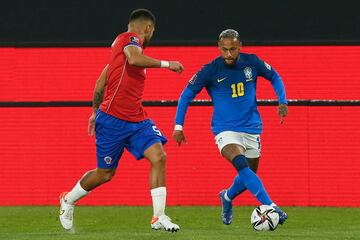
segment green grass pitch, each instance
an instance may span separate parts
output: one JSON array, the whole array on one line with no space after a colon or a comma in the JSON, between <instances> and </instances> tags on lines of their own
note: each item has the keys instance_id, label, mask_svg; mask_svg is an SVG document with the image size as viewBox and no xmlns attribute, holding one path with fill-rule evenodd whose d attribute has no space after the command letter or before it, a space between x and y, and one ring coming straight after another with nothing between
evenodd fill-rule
<instances>
[{"instance_id":1,"label":"green grass pitch","mask_svg":"<svg viewBox=\"0 0 360 240\"><path fill-rule=\"evenodd\" d=\"M289 215L288 221L273 232L255 232L250 225L250 215L253 207L234 207L234 222L229 226L223 225L220 219L220 207L167 207L167 213L182 229L175 233L151 230L149 223L152 212L151 207L130 207L116 206L114 207L75 207L75 228L68 232L62 229L58 220L58 207L0 207L0 239L10 240L15 239L34 239L38 240L61 239L82 239L86 240L123 239L129 240L138 239L182 239L186 240L215 239L225 240L236 239L297 239L302 240L309 239L313 240L324 239L360 239L360 208L298 207L283 207Z\"/></svg>"}]
</instances>

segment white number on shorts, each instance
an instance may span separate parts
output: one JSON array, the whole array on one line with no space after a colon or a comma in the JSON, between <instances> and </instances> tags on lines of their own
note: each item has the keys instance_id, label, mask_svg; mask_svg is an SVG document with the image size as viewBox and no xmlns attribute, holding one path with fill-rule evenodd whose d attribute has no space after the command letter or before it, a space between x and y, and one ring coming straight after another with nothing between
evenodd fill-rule
<instances>
[{"instance_id":1,"label":"white number on shorts","mask_svg":"<svg viewBox=\"0 0 360 240\"><path fill-rule=\"evenodd\" d=\"M152 127L154 131L154 133L155 131L158 136L162 136L162 134L159 129L158 130L156 126L152 126Z\"/></svg>"}]
</instances>

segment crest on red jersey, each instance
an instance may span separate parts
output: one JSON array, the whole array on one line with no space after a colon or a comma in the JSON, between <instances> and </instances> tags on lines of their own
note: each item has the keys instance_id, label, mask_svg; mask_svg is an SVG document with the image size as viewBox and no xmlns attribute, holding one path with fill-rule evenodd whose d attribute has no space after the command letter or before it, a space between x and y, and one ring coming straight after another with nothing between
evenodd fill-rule
<instances>
[{"instance_id":1,"label":"crest on red jersey","mask_svg":"<svg viewBox=\"0 0 360 240\"><path fill-rule=\"evenodd\" d=\"M130 41L135 43L139 43L139 38L135 37L136 36L131 36L130 39Z\"/></svg>"}]
</instances>

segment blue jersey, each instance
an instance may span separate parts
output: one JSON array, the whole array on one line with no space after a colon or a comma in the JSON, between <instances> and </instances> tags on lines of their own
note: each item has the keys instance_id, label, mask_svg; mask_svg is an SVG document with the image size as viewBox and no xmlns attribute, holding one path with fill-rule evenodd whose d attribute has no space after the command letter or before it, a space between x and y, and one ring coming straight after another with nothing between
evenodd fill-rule
<instances>
[{"instance_id":1,"label":"blue jersey","mask_svg":"<svg viewBox=\"0 0 360 240\"><path fill-rule=\"evenodd\" d=\"M257 108L256 91L257 77L261 76L270 81L275 91L278 98L279 104L287 104L285 89L282 81L279 75L270 65L263 61L253 54L249 54L241 53L233 66L225 65L224 60L220 57L207 64L198 72L194 76L189 82L180 97L176 115L175 124L184 125L184 120L187 108L189 104L200 91L205 87L213 102L214 108L212 122L212 130L215 135L224 131L230 131L243 132L253 134L260 134L262 131L262 123L260 115Z\"/></svg>"}]
</instances>

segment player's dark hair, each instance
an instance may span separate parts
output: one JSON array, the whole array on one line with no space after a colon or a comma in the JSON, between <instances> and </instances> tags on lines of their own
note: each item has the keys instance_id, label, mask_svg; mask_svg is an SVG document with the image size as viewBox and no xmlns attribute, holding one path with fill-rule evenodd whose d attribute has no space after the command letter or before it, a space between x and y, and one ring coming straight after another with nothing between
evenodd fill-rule
<instances>
[{"instance_id":1,"label":"player's dark hair","mask_svg":"<svg viewBox=\"0 0 360 240\"><path fill-rule=\"evenodd\" d=\"M240 41L240 37L238 32L236 30L232 29L227 29L225 30L224 30L220 33L218 41L219 40L221 40L223 38L233 38L231 39L235 38Z\"/></svg>"},{"instance_id":2,"label":"player's dark hair","mask_svg":"<svg viewBox=\"0 0 360 240\"><path fill-rule=\"evenodd\" d=\"M129 22L131 22L135 20L141 19L145 20L149 20L153 22L155 26L155 22L156 22L154 14L150 11L146 9L140 8L142 9L136 9L130 13Z\"/></svg>"}]
</instances>

